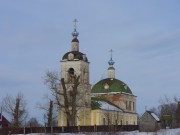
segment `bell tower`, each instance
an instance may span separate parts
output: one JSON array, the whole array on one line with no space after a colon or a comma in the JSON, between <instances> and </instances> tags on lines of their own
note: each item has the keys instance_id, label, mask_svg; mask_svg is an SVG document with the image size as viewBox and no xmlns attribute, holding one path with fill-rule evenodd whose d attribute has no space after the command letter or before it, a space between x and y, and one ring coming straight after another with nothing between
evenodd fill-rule
<instances>
[{"instance_id":1,"label":"bell tower","mask_svg":"<svg viewBox=\"0 0 180 135\"><path fill-rule=\"evenodd\" d=\"M87 120L87 113L90 112L91 106L91 86L89 82L89 64L88 59L85 54L79 51L79 43L78 36L79 34L76 29L77 21L76 19L72 22L74 22L74 30L72 33L73 38L71 42L71 51L65 53L60 62L61 64L61 78L64 78L65 84L68 89L68 91L71 91L73 86L73 77L80 77L79 80L78 90L77 101L75 101L78 108L77 119L77 125L88 125ZM63 121L62 122L63 117L61 116L62 118L58 125L61 126L66 126L67 123ZM60 89L61 93L63 91L62 88Z\"/></svg>"},{"instance_id":2,"label":"bell tower","mask_svg":"<svg viewBox=\"0 0 180 135\"><path fill-rule=\"evenodd\" d=\"M62 58L61 63L61 78L64 78L66 83L68 84L73 83L70 80L70 79L73 75L80 76L80 85L84 85L89 86L89 64L88 59L85 54L79 51L79 42L78 38L77 38L79 34L76 29L76 25L77 21L75 18L74 23L75 23L74 30L72 34L73 38L71 44L72 48L71 51L67 52Z\"/></svg>"}]
</instances>

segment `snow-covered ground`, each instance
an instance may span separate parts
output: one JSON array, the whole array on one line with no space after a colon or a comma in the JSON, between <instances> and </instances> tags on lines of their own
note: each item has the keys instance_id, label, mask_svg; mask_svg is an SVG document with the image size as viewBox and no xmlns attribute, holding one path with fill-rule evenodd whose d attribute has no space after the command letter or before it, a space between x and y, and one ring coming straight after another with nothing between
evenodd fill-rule
<instances>
[{"instance_id":1,"label":"snow-covered ground","mask_svg":"<svg viewBox=\"0 0 180 135\"><path fill-rule=\"evenodd\" d=\"M141 132L137 131L129 132L125 132L109 133L75 133L77 134L73 133L62 133L56 134L58 133L51 134L39 133L25 134L28 135L110 135L108 134L115 135L180 135L180 128L176 129L163 129L157 132ZM18 134L21 135L25 135L23 134Z\"/></svg>"}]
</instances>

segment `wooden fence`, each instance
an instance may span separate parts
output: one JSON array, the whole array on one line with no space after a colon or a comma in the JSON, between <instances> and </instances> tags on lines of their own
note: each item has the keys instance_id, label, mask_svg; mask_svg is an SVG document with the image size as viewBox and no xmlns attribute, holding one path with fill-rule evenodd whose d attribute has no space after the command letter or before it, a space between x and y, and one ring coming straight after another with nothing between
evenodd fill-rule
<instances>
[{"instance_id":1,"label":"wooden fence","mask_svg":"<svg viewBox=\"0 0 180 135\"><path fill-rule=\"evenodd\" d=\"M98 126L94 125L96 126L78 126L60 127L34 127L16 128L1 128L0 131L0 135L4 135L21 134L38 133L75 133L82 132L80 133L89 132L111 132L128 131L132 131L137 130L139 129L138 125L116 125L102 126Z\"/></svg>"}]
</instances>

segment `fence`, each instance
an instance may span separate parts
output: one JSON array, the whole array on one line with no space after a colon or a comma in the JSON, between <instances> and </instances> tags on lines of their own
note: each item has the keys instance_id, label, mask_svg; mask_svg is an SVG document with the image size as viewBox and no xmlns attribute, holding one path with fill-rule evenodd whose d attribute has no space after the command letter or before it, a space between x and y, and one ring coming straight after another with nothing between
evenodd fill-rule
<instances>
[{"instance_id":1,"label":"fence","mask_svg":"<svg viewBox=\"0 0 180 135\"><path fill-rule=\"evenodd\" d=\"M116 125L102 126L98 126L94 125L96 126L77 126L61 127L33 127L17 128L1 128L0 131L0 135L4 135L17 134L21 134L38 133L67 133L90 132L111 132L128 131L132 131L137 130L139 129L138 125Z\"/></svg>"}]
</instances>

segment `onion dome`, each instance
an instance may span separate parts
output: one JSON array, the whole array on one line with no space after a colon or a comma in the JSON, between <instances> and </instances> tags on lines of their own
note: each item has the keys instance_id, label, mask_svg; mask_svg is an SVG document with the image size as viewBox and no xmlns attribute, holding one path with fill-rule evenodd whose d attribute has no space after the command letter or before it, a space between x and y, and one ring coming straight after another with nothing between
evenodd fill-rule
<instances>
[{"instance_id":1,"label":"onion dome","mask_svg":"<svg viewBox=\"0 0 180 135\"><path fill-rule=\"evenodd\" d=\"M78 37L79 33L75 30L77 29L75 27L74 30L72 34L73 37Z\"/></svg>"},{"instance_id":2,"label":"onion dome","mask_svg":"<svg viewBox=\"0 0 180 135\"><path fill-rule=\"evenodd\" d=\"M72 34L73 37L72 42L78 42L79 44L79 40L77 38L79 34L76 30L76 28L74 28L74 32Z\"/></svg>"},{"instance_id":3,"label":"onion dome","mask_svg":"<svg viewBox=\"0 0 180 135\"><path fill-rule=\"evenodd\" d=\"M115 62L112 60L112 56L111 58L108 62L109 65L112 66L113 66Z\"/></svg>"},{"instance_id":4,"label":"onion dome","mask_svg":"<svg viewBox=\"0 0 180 135\"><path fill-rule=\"evenodd\" d=\"M123 82L117 79L113 78L114 79L110 78L106 78L106 79L101 80L94 85L91 91L91 93L119 93L132 94L132 92L130 88Z\"/></svg>"}]
</instances>

